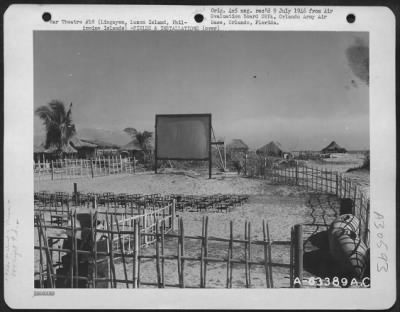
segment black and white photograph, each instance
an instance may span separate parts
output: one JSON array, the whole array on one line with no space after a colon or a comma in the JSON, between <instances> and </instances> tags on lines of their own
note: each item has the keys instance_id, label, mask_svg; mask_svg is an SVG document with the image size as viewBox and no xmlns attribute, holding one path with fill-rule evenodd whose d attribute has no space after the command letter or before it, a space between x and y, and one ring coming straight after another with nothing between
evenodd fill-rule
<instances>
[{"instance_id":1,"label":"black and white photograph","mask_svg":"<svg viewBox=\"0 0 400 312\"><path fill-rule=\"evenodd\" d=\"M370 31L358 28L313 30L283 29L279 31L243 29L216 31L121 31L116 20L97 19L96 24L112 30L102 31L69 29L69 24L54 14L45 23L63 23L65 29L33 28L31 33L32 107L28 107L30 147L22 153L31 162L23 164L32 180L27 184L31 203L29 239L29 256L23 261L32 268L26 282L37 298L46 299L68 289L80 289L84 295L95 289L130 289L130 293L158 290L157 294L174 290L176 307L186 291L200 289L230 292L245 290L293 289L290 294L306 289L316 295L339 289L362 296L381 282L375 275L389 272L390 252L384 227L395 207L382 210L383 196L379 195L374 181L386 181L371 168L382 168L373 136L377 127L376 93L371 91L377 65L371 62L375 52ZM24 237L19 220L6 217L11 243ZM170 21L141 19L135 15L125 25L159 24L165 27ZM23 252L12 245L6 254L21 259ZM7 279L15 276L13 264L6 261ZM390 133L392 124L389 120L386 128L381 126L381 133ZM392 156L382 156L390 167ZM171 25L186 23L176 18ZM4 207L11 216L12 205ZM197 13L194 23L201 23ZM389 135L387 144L395 143ZM89 26L96 22L84 21Z\"/></svg>"},{"instance_id":2,"label":"black and white photograph","mask_svg":"<svg viewBox=\"0 0 400 312\"><path fill-rule=\"evenodd\" d=\"M311 277L319 278L304 287L369 287L369 66L369 33L319 32L203 32L56 32L36 31L34 35L34 99L35 113L34 136L35 246L35 287L115 287L264 288L300 286Z\"/></svg>"}]
</instances>

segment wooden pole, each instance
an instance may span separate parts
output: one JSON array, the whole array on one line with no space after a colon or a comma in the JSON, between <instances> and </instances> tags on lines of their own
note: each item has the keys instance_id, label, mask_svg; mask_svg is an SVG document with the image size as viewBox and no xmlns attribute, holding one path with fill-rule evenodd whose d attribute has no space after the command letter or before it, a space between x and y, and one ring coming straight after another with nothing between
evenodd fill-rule
<instances>
[{"instance_id":1,"label":"wooden pole","mask_svg":"<svg viewBox=\"0 0 400 312\"><path fill-rule=\"evenodd\" d=\"M40 263L39 267L40 273L39 271L40 288L44 288L43 281L43 261L42 246L42 242L41 231L40 226L41 228L41 222L39 222L40 215L37 215L36 218L37 229L38 233L39 243L39 257Z\"/></svg>"},{"instance_id":2,"label":"wooden pole","mask_svg":"<svg viewBox=\"0 0 400 312\"><path fill-rule=\"evenodd\" d=\"M171 211L170 228L173 232L174 230L175 219L176 203L176 199L173 199L172 202Z\"/></svg>"},{"instance_id":3,"label":"wooden pole","mask_svg":"<svg viewBox=\"0 0 400 312\"><path fill-rule=\"evenodd\" d=\"M263 220L263 230L264 248L264 264L266 279L266 284L267 288L271 288L269 275L268 256L268 248L266 231L266 227L265 220Z\"/></svg>"},{"instance_id":4,"label":"wooden pole","mask_svg":"<svg viewBox=\"0 0 400 312\"><path fill-rule=\"evenodd\" d=\"M76 207L78 204L78 194L77 187L77 183L73 183L74 189L74 201Z\"/></svg>"},{"instance_id":5,"label":"wooden pole","mask_svg":"<svg viewBox=\"0 0 400 312\"><path fill-rule=\"evenodd\" d=\"M227 269L226 284L226 288L229 288L230 284L230 278L229 280L230 274L231 256L231 251L232 239L230 235L229 245L228 246L227 264ZM230 222L230 230L232 226L232 219Z\"/></svg>"},{"instance_id":6,"label":"wooden pole","mask_svg":"<svg viewBox=\"0 0 400 312\"><path fill-rule=\"evenodd\" d=\"M136 174L136 160L134 155L133 160L133 166L134 174ZM155 165L156 167L156 171L157 169L157 161Z\"/></svg>"},{"instance_id":7,"label":"wooden pole","mask_svg":"<svg viewBox=\"0 0 400 312\"><path fill-rule=\"evenodd\" d=\"M248 259L249 261L248 266L248 270L249 288L251 288L251 263L250 265L251 259L251 224L249 221L248 226L248 231L247 235L248 241Z\"/></svg>"},{"instance_id":8,"label":"wooden pole","mask_svg":"<svg viewBox=\"0 0 400 312\"><path fill-rule=\"evenodd\" d=\"M139 239L139 227L138 220L135 219L134 222L134 254L133 273L133 288L138 288L138 282L139 278L138 274L139 270L138 271L139 265L139 250L140 246Z\"/></svg>"},{"instance_id":9,"label":"wooden pole","mask_svg":"<svg viewBox=\"0 0 400 312\"><path fill-rule=\"evenodd\" d=\"M51 180L54 180L54 164L52 159L51 162Z\"/></svg>"},{"instance_id":10,"label":"wooden pole","mask_svg":"<svg viewBox=\"0 0 400 312\"><path fill-rule=\"evenodd\" d=\"M246 288L249 288L249 278L248 274L249 270L248 258L247 243L247 242L248 224L246 220L245 222L245 226L244 237L245 243L244 241L244 245L245 251L244 249L245 257L245 276Z\"/></svg>"},{"instance_id":11,"label":"wooden pole","mask_svg":"<svg viewBox=\"0 0 400 312\"><path fill-rule=\"evenodd\" d=\"M244 165L245 169L244 167L245 171L244 174L245 172L245 176L247 176L247 152L245 155L245 164Z\"/></svg>"},{"instance_id":12,"label":"wooden pole","mask_svg":"<svg viewBox=\"0 0 400 312\"><path fill-rule=\"evenodd\" d=\"M205 241L205 218L203 215L202 222L202 238L201 245L200 264L200 288L204 288L204 267Z\"/></svg>"},{"instance_id":13,"label":"wooden pole","mask_svg":"<svg viewBox=\"0 0 400 312\"><path fill-rule=\"evenodd\" d=\"M94 177L94 173L93 162L94 161L90 160L91 171L91 175L93 179Z\"/></svg>"},{"instance_id":14,"label":"wooden pole","mask_svg":"<svg viewBox=\"0 0 400 312\"><path fill-rule=\"evenodd\" d=\"M185 288L184 273L184 256L185 252L184 247L184 229L183 220L182 218L180 219L181 225L181 256L182 254L181 263L181 274L182 284L182 288Z\"/></svg>"},{"instance_id":15,"label":"wooden pole","mask_svg":"<svg viewBox=\"0 0 400 312\"><path fill-rule=\"evenodd\" d=\"M270 285L272 289L274 286L273 278L272 265L272 252L270 234L269 229L269 225L267 222L266 227L267 234L268 246L268 254L269 260L268 258L269 267L269 271Z\"/></svg>"},{"instance_id":16,"label":"wooden pole","mask_svg":"<svg viewBox=\"0 0 400 312\"><path fill-rule=\"evenodd\" d=\"M123 264L124 274L125 279L126 283L126 288L130 288L129 287L127 272L125 256L125 252L124 249L123 242L120 231L119 226L119 222L117 218L116 217L116 222L118 235L119 243L120 250ZM95 203L95 198L94 201Z\"/></svg>"},{"instance_id":17,"label":"wooden pole","mask_svg":"<svg viewBox=\"0 0 400 312\"><path fill-rule=\"evenodd\" d=\"M207 258L208 254L208 216L206 216L205 221L204 240L204 257ZM207 260L204 260L203 278L204 282L204 288L206 288L207 280Z\"/></svg>"},{"instance_id":18,"label":"wooden pole","mask_svg":"<svg viewBox=\"0 0 400 312\"><path fill-rule=\"evenodd\" d=\"M290 274L289 272L290 280L290 287L293 288L293 280L294 282L293 275L293 261L294 253L293 255L294 239L294 230L292 226L291 230L291 234L290 255Z\"/></svg>"},{"instance_id":19,"label":"wooden pole","mask_svg":"<svg viewBox=\"0 0 400 312\"><path fill-rule=\"evenodd\" d=\"M296 283L295 287L300 289L303 277L303 229L301 224L298 224L294 226L295 245L294 250L295 253L294 258L294 265L295 263L294 272L294 277L299 279L301 283Z\"/></svg>"},{"instance_id":20,"label":"wooden pole","mask_svg":"<svg viewBox=\"0 0 400 312\"><path fill-rule=\"evenodd\" d=\"M160 261L159 242L159 220L157 220L156 225L156 242L155 246L156 250L156 264L157 280L157 284L158 288L161 288L161 278L160 265Z\"/></svg>"},{"instance_id":21,"label":"wooden pole","mask_svg":"<svg viewBox=\"0 0 400 312\"><path fill-rule=\"evenodd\" d=\"M74 247L74 260L75 276L76 277L74 281L75 281L75 288L79 288L78 287L79 279L78 281L79 273L79 263L78 258L79 256L78 251L78 247L76 234L77 228L77 214L75 210L74 215L74 229L73 233ZM80 228L82 234L82 227L80 224Z\"/></svg>"},{"instance_id":22,"label":"wooden pole","mask_svg":"<svg viewBox=\"0 0 400 312\"><path fill-rule=\"evenodd\" d=\"M162 282L161 288L165 288L165 261L164 256L165 248L165 244L164 239L165 241L164 235L166 227L165 226L165 219L163 219L161 225L162 226L161 231L161 262L162 268L161 266Z\"/></svg>"},{"instance_id":23,"label":"wooden pole","mask_svg":"<svg viewBox=\"0 0 400 312\"><path fill-rule=\"evenodd\" d=\"M181 236L180 237L181 229L181 218L179 218L178 223L178 229L179 237L178 235L177 253L177 259L178 273L178 277L179 287L182 288L183 288L182 282L182 278L181 257Z\"/></svg>"}]
</instances>

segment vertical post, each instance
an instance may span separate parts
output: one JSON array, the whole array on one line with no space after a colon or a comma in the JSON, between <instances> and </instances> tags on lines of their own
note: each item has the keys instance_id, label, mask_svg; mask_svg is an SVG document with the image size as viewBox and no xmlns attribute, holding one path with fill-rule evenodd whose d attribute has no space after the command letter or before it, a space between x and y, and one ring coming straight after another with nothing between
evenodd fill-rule
<instances>
[{"instance_id":1,"label":"vertical post","mask_svg":"<svg viewBox=\"0 0 400 312\"><path fill-rule=\"evenodd\" d=\"M52 159L51 162L51 179L54 180L54 164Z\"/></svg>"},{"instance_id":2,"label":"vertical post","mask_svg":"<svg viewBox=\"0 0 400 312\"><path fill-rule=\"evenodd\" d=\"M339 179L338 172L336 172L336 196L338 196L339 186Z\"/></svg>"},{"instance_id":3,"label":"vertical post","mask_svg":"<svg viewBox=\"0 0 400 312\"><path fill-rule=\"evenodd\" d=\"M92 178L94 178L94 174L93 161L92 160L88 160L90 161L91 169L91 174Z\"/></svg>"},{"instance_id":4,"label":"vertical post","mask_svg":"<svg viewBox=\"0 0 400 312\"><path fill-rule=\"evenodd\" d=\"M246 177L247 175L247 151L245 154L245 162L244 167L245 167L244 169L245 173L244 171Z\"/></svg>"},{"instance_id":5,"label":"vertical post","mask_svg":"<svg viewBox=\"0 0 400 312\"><path fill-rule=\"evenodd\" d=\"M212 144L212 118L210 113L209 118L209 149L208 153L209 163L209 179L213 178L212 177Z\"/></svg>"},{"instance_id":6,"label":"vertical post","mask_svg":"<svg viewBox=\"0 0 400 312\"><path fill-rule=\"evenodd\" d=\"M224 144L224 169L226 170L227 169L226 154L226 150L225 141Z\"/></svg>"},{"instance_id":7,"label":"vertical post","mask_svg":"<svg viewBox=\"0 0 400 312\"><path fill-rule=\"evenodd\" d=\"M159 239L159 220L157 220L156 223L156 244L155 243L156 251L156 264L157 280L157 284L158 288L161 288L161 279L160 264Z\"/></svg>"},{"instance_id":8,"label":"vertical post","mask_svg":"<svg viewBox=\"0 0 400 312\"><path fill-rule=\"evenodd\" d=\"M134 254L133 273L133 288L138 288L138 282L139 278L138 271L140 258L139 260L139 250L140 246L139 239L139 227L138 220L134 219Z\"/></svg>"},{"instance_id":9,"label":"vertical post","mask_svg":"<svg viewBox=\"0 0 400 312\"><path fill-rule=\"evenodd\" d=\"M267 164L267 159L268 158L264 157L264 179L266 179Z\"/></svg>"},{"instance_id":10,"label":"vertical post","mask_svg":"<svg viewBox=\"0 0 400 312\"><path fill-rule=\"evenodd\" d=\"M156 114L155 119L155 143L154 154L154 158L155 174L157 174L158 160L158 144L157 123L158 117ZM135 162L135 157L134 159L134 164ZM135 171L135 166L134 168L134 173Z\"/></svg>"},{"instance_id":11,"label":"vertical post","mask_svg":"<svg viewBox=\"0 0 400 312\"><path fill-rule=\"evenodd\" d=\"M172 202L171 211L170 228L173 232L174 230L175 219L176 203L176 199L173 199Z\"/></svg>"},{"instance_id":12,"label":"vertical post","mask_svg":"<svg viewBox=\"0 0 400 312\"><path fill-rule=\"evenodd\" d=\"M296 283L295 287L300 289L303 277L303 229L301 224L298 224L294 226L294 234L295 238L294 245L295 243L294 252L294 266L295 264L294 271L294 279L298 278L300 280L300 284Z\"/></svg>"},{"instance_id":13,"label":"vertical post","mask_svg":"<svg viewBox=\"0 0 400 312\"><path fill-rule=\"evenodd\" d=\"M78 194L77 187L77 183L73 183L74 187L74 201L76 207L78 204Z\"/></svg>"},{"instance_id":14,"label":"vertical post","mask_svg":"<svg viewBox=\"0 0 400 312\"><path fill-rule=\"evenodd\" d=\"M133 163L134 175L136 172L136 160L134 155L133 159ZM157 161L155 165L156 167L157 169Z\"/></svg>"},{"instance_id":15,"label":"vertical post","mask_svg":"<svg viewBox=\"0 0 400 312\"><path fill-rule=\"evenodd\" d=\"M295 171L296 169L295 176L296 185L298 185L298 164L296 160Z\"/></svg>"}]
</instances>

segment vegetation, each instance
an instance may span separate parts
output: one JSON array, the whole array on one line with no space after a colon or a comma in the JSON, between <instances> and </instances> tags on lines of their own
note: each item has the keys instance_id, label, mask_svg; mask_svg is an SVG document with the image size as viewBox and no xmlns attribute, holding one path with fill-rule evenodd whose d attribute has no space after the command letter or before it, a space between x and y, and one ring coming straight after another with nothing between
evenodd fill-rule
<instances>
[{"instance_id":1,"label":"vegetation","mask_svg":"<svg viewBox=\"0 0 400 312\"><path fill-rule=\"evenodd\" d=\"M133 140L133 143L136 145L140 148L144 155L144 161L146 164L146 158L151 158L151 153L152 147L151 140L152 142L153 133L148 131L144 131L142 132L138 131L134 128L126 128L125 127L124 132L131 136Z\"/></svg>"},{"instance_id":2,"label":"vegetation","mask_svg":"<svg viewBox=\"0 0 400 312\"><path fill-rule=\"evenodd\" d=\"M64 148L68 145L70 140L76 133L75 125L72 120L72 113L71 111L72 107L72 103L71 103L67 112L64 103L58 100L54 100L47 104L49 105L44 105L36 109L35 114L42 120L44 125L46 129L46 137L45 148L53 147L54 145L57 149L57 152L62 155Z\"/></svg>"},{"instance_id":3,"label":"vegetation","mask_svg":"<svg viewBox=\"0 0 400 312\"><path fill-rule=\"evenodd\" d=\"M370 152L368 152L370 151L366 152L364 158L363 163L361 167L362 169L366 169L369 170L370 168Z\"/></svg>"}]
</instances>

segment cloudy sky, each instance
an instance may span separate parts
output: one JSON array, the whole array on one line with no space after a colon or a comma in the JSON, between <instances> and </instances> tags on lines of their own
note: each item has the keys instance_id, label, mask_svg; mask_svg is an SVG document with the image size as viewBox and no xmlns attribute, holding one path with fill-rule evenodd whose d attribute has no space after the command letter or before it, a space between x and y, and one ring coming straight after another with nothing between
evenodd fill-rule
<instances>
[{"instance_id":1,"label":"cloudy sky","mask_svg":"<svg viewBox=\"0 0 400 312\"><path fill-rule=\"evenodd\" d=\"M198 113L212 113L215 135L228 141L239 137L254 149L272 140L280 141L284 147L293 150L314 149L319 150L333 140L349 149L368 149L369 142L368 34L344 32L125 32L48 32L34 32L34 109L55 99L73 104L73 119L78 129L91 128L121 130L127 127L154 131L155 114ZM35 117L35 136L44 132L41 121Z\"/></svg>"}]
</instances>

